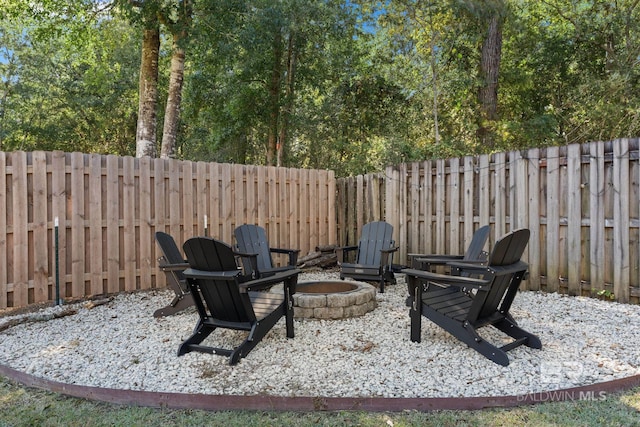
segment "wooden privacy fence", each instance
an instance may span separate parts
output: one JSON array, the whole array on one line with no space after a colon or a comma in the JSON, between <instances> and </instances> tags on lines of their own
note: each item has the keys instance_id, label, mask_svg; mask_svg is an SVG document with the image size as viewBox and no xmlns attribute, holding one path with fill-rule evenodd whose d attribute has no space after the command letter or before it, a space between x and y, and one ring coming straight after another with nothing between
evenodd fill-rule
<instances>
[{"instance_id":1,"label":"wooden privacy fence","mask_svg":"<svg viewBox=\"0 0 640 427\"><path fill-rule=\"evenodd\" d=\"M306 170L57 152L0 153L0 222L0 309L53 300L57 276L63 299L165 286L164 275L158 274L154 233L159 230L171 233L179 244L191 236L205 234L204 219L207 215L207 234L231 243L234 226L253 222L266 228L272 246L299 248L304 256L318 246L356 244L364 223L383 218L392 224L399 251L393 262L404 265L408 253L464 253L475 229L484 224L492 225L491 245L507 231L527 226L533 233L525 254L530 267L527 289L592 296L601 290L621 302L638 302L640 297L640 167L638 138L404 164L386 168L385 172L336 180L333 171ZM55 242L55 217L59 221L57 253ZM60 269L56 277L56 258Z\"/></svg>"},{"instance_id":2,"label":"wooden privacy fence","mask_svg":"<svg viewBox=\"0 0 640 427\"><path fill-rule=\"evenodd\" d=\"M272 246L301 249L302 255L312 251L317 246L335 244L337 229L335 214L335 177L332 171L307 170L98 155L56 152L0 152L0 221L0 308L18 307L54 299L57 276L61 298L74 298L165 286L164 275L159 273L156 259L159 255L154 238L155 231L169 232L180 246L189 237L205 234L205 215L208 223L206 233L232 244L234 227L246 223L255 223L265 227ZM55 218L58 218L58 246L55 241Z\"/></svg>"},{"instance_id":3,"label":"wooden privacy fence","mask_svg":"<svg viewBox=\"0 0 640 427\"><path fill-rule=\"evenodd\" d=\"M462 158L419 162L388 167L383 175L369 175L339 180L338 216L341 221L340 230L356 230L343 238L352 242L364 222L383 218L394 226L394 235L400 250L393 262L406 263L407 253L442 253L463 254L475 229L484 224L492 225L491 246L499 236L513 229L527 227L533 232L525 255L530 267L530 275L526 285L529 289L568 293L572 295L594 295L601 291L621 302L637 302L640 295L640 208L638 139L621 139L610 142L598 142ZM371 201L383 207L371 209Z\"/></svg>"}]
</instances>

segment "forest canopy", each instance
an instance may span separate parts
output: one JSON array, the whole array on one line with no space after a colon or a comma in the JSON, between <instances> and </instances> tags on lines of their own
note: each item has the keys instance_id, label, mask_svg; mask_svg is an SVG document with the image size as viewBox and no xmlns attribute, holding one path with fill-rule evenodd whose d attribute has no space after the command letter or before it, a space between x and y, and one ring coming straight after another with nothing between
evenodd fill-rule
<instances>
[{"instance_id":1,"label":"forest canopy","mask_svg":"<svg viewBox=\"0 0 640 427\"><path fill-rule=\"evenodd\" d=\"M263 164L335 170L338 176L366 173L402 162L639 136L640 127L640 3L634 0L433 0L356 1L352 0L218 0L0 0L0 150L59 150L125 155L143 155L246 164Z\"/></svg>"}]
</instances>

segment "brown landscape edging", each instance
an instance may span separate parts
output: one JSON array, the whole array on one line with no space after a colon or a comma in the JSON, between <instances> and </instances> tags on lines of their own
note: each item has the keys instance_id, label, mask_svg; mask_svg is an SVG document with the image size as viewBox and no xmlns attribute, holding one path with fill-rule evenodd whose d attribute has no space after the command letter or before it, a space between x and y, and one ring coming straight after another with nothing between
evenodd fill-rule
<instances>
[{"instance_id":1,"label":"brown landscape edging","mask_svg":"<svg viewBox=\"0 0 640 427\"><path fill-rule=\"evenodd\" d=\"M594 401L603 399L607 394L627 390L640 385L640 375L585 386L512 396L452 397L422 398L344 397L290 397L259 395L214 395L115 389L62 383L37 377L0 364L0 375L28 387L38 388L68 396L115 404L174 409L197 409L214 411L231 410L290 411L341 411L392 412L408 410L421 411L444 410L474 410L490 408L505 408L549 402L572 401Z\"/></svg>"}]
</instances>

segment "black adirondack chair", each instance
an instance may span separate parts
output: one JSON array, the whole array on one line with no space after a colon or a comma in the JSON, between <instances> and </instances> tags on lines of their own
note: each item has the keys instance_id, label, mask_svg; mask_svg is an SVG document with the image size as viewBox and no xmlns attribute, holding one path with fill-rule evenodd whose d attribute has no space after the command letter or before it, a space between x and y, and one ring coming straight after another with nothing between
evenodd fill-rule
<instances>
[{"instance_id":1,"label":"black adirondack chair","mask_svg":"<svg viewBox=\"0 0 640 427\"><path fill-rule=\"evenodd\" d=\"M461 268L472 273L468 277L434 273L415 269L402 270L406 275L409 287L414 292L412 306L410 310L411 328L410 338L414 342L421 342L421 316L426 317L469 346L497 364L506 366L510 363L506 352L523 345L533 348L541 348L541 342L536 336L520 328L509 312L519 286L527 271L528 265L520 259L529 239L530 232L526 229L520 229L507 234L496 243L490 255L486 266L469 266ZM480 336L477 331L484 326L492 326L515 339L499 348ZM476 292L467 292L472 288Z\"/></svg>"},{"instance_id":2,"label":"black adirondack chair","mask_svg":"<svg viewBox=\"0 0 640 427\"><path fill-rule=\"evenodd\" d=\"M352 279L379 283L379 292L384 293L385 283L397 283L392 268L392 261L393 253L399 249L392 238L393 226L384 221L377 221L364 224L358 245L340 247L336 249L337 259L340 270L340 279L352 278ZM349 253L355 251L355 263L346 262Z\"/></svg>"},{"instance_id":3,"label":"black adirondack chair","mask_svg":"<svg viewBox=\"0 0 640 427\"><path fill-rule=\"evenodd\" d=\"M257 225L250 224L246 224L235 228L234 233L236 241L236 247L238 252L257 255L257 271L254 272L254 266L251 260L247 258L242 258L243 266L247 274L255 273L254 277L260 277L296 268L299 249L289 249L270 247L264 228ZM281 266L275 266L272 256L272 253L288 255L288 261L287 265Z\"/></svg>"},{"instance_id":4,"label":"black adirondack chair","mask_svg":"<svg viewBox=\"0 0 640 427\"><path fill-rule=\"evenodd\" d=\"M428 271L433 271L436 266L446 266L451 268L451 261L478 262L482 262L486 261L488 254L484 249L490 233L490 226L486 225L481 227L473 234L472 239L464 255L428 254L417 254L413 253L408 255L411 268ZM456 274L454 270L452 273ZM456 271L455 264L454 269Z\"/></svg>"},{"instance_id":5,"label":"black adirondack chair","mask_svg":"<svg viewBox=\"0 0 640 427\"><path fill-rule=\"evenodd\" d=\"M178 356L194 351L225 356L229 356L229 364L234 365L254 348L283 316L286 320L286 333L288 338L294 338L293 309L292 295L295 291L299 270L295 269L284 271L259 279L253 279L243 274L236 264L236 253L226 243L207 237L197 237L187 240L183 246L190 267L184 271L199 315L199 319L192 335L181 344L178 351ZM247 336L241 343L233 348L221 348L200 344L217 328L247 331ZM278 283L283 283L284 293L274 293L262 291Z\"/></svg>"},{"instance_id":6,"label":"black adirondack chair","mask_svg":"<svg viewBox=\"0 0 640 427\"><path fill-rule=\"evenodd\" d=\"M490 231L490 226L486 225L477 229L472 238L471 242L464 255L415 254L407 254L410 261L411 268L435 273L436 267L445 267L446 273L453 275L464 275L468 277L469 273L461 273L457 263L460 262L466 264L471 263L476 265L480 265L487 262L488 253L484 251L484 247L488 239ZM406 300L406 305L411 306L413 299L412 287L408 285L409 291L409 295Z\"/></svg>"},{"instance_id":7,"label":"black adirondack chair","mask_svg":"<svg viewBox=\"0 0 640 427\"><path fill-rule=\"evenodd\" d=\"M182 255L172 236L163 232L156 232L155 237L162 254L158 259L159 267L165 274L168 286L174 291L175 295L172 301L165 307L159 309L154 312L154 317L161 317L174 314L192 305L193 301L183 271L190 266L185 260Z\"/></svg>"}]
</instances>

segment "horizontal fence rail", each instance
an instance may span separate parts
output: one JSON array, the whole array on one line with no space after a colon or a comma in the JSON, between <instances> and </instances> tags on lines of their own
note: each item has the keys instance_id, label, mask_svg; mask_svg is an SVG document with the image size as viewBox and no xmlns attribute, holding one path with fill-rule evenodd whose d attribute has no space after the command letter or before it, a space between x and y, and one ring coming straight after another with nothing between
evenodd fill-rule
<instances>
[{"instance_id":1,"label":"horizontal fence rail","mask_svg":"<svg viewBox=\"0 0 640 427\"><path fill-rule=\"evenodd\" d=\"M338 204L340 218L347 222L340 225L358 235L362 221L384 219L394 225L394 237L400 248L393 263L407 264L407 253L438 253L463 254L475 230L486 223L491 225L492 233L487 250L502 235L514 229L527 227L532 233L525 255L530 273L525 286L529 289L580 295L611 297L618 301L638 303L640 295L640 171L637 139L621 139L609 142L597 142L461 158L410 163L386 168L384 176L379 175L337 180L339 188L347 187ZM370 215L369 205L358 202L367 199L371 186L377 190L380 185L382 189L377 193L384 199L382 212Z\"/></svg>"},{"instance_id":2,"label":"horizontal fence rail","mask_svg":"<svg viewBox=\"0 0 640 427\"><path fill-rule=\"evenodd\" d=\"M207 234L233 245L233 228L244 223L259 224L266 229L271 246L300 249L304 255L317 247L336 243L337 227L335 215L335 177L332 171L294 169L99 155L57 152L0 152L0 206L5 208L0 214L0 308L14 307L54 300L57 283L61 298L70 299L166 286L164 276L157 268L158 251L154 237L155 231L164 231L172 235L179 245L191 236Z\"/></svg>"}]
</instances>

